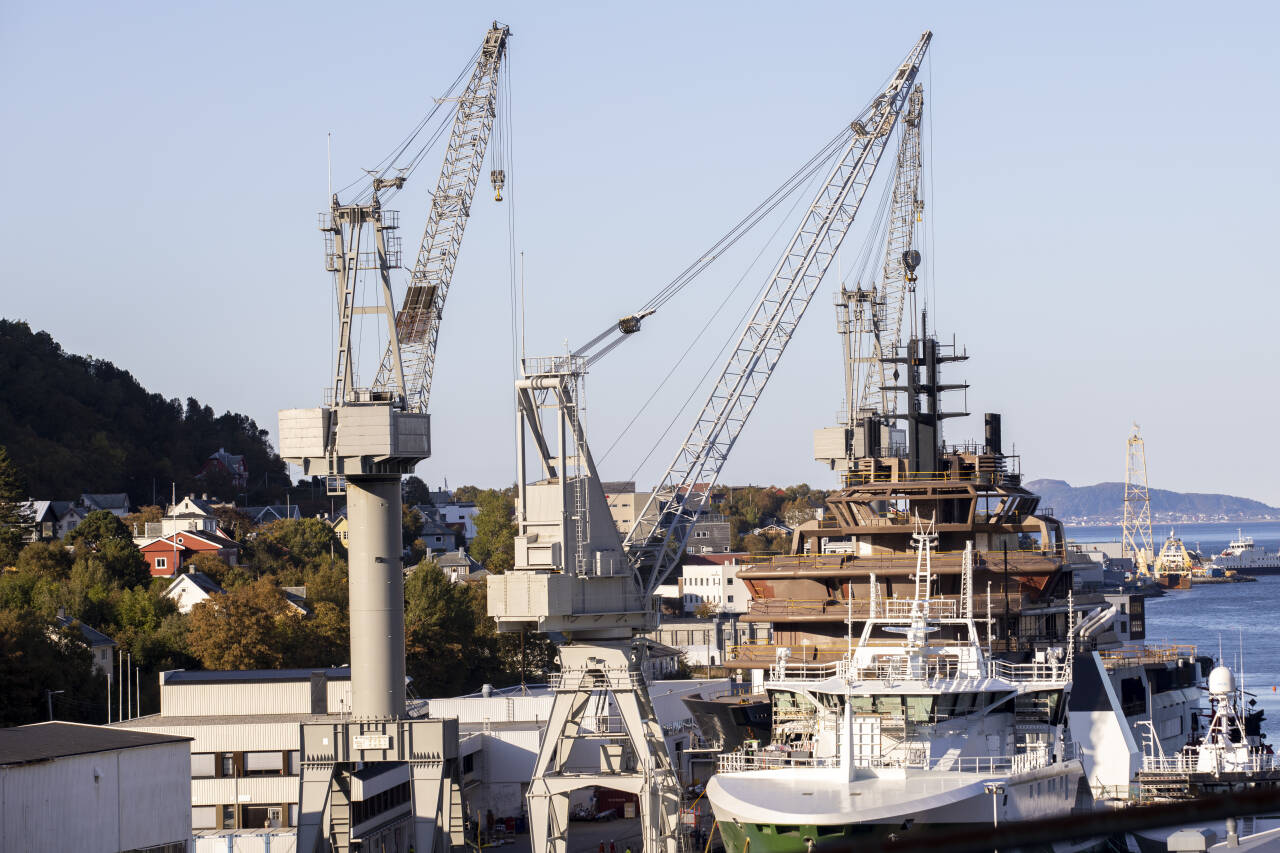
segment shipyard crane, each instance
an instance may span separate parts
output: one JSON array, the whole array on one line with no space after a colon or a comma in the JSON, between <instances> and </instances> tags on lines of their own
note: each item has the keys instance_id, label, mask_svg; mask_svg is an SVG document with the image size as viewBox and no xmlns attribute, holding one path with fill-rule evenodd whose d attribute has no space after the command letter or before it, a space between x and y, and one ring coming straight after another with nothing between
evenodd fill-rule
<instances>
[{"instance_id":1,"label":"shipyard crane","mask_svg":"<svg viewBox=\"0 0 1280 853\"><path fill-rule=\"evenodd\" d=\"M679 789L644 681L645 642L637 638L659 626L654 592L679 562L705 501L855 216L908 97L932 35L926 31L877 96L826 151L835 161L765 286L694 425L625 540L615 527L585 434L583 384L588 365L634 331L661 300L660 296L574 352L548 359L526 359L517 386L518 526L513 569L488 579L488 611L503 631L538 630L557 636L559 672L552 675L554 699L527 793L533 853L566 853L569 793L584 786L601 785L638 794L644 853L672 853L676 848ZM592 731L588 711L609 698L616 705L624 733ZM528 466L537 465L541 477L526 483ZM732 244L737 228L716 247Z\"/></svg>"},{"instance_id":2,"label":"shipyard crane","mask_svg":"<svg viewBox=\"0 0 1280 853\"><path fill-rule=\"evenodd\" d=\"M329 210L321 215L327 269L333 273L338 311L338 330L333 379L324 406L279 412L281 456L308 475L325 475L330 492L346 491L348 512L351 708L350 719L302 724L300 736L300 784L297 850L305 852L358 850L352 801L360 767L389 763L407 765L413 811L410 847L425 853L464 845L456 721L407 719L403 575L401 565L401 479L431 454L427 401L440 316L495 113L497 75L510 32L496 21L486 34L468 84L458 101L447 151L405 303L395 311L391 273L399 265L398 213L383 207L384 197L401 189L434 140L422 145L406 167L395 162L429 125L430 114L353 199L344 203L333 193ZM364 348L356 325L366 317L385 325L388 342L374 384L361 388L358 366L365 355L372 364L383 347L376 337ZM374 279L373 298L366 296L367 279ZM505 176L494 172L496 191Z\"/></svg>"},{"instance_id":3,"label":"shipyard crane","mask_svg":"<svg viewBox=\"0 0 1280 853\"><path fill-rule=\"evenodd\" d=\"M395 332L384 353L373 387L379 390L403 388L408 411L427 412L441 319L497 110L499 75L506 51L509 28L495 22L487 33L468 84L458 99L442 169L432 198L427 222L403 301L395 319ZM493 169L490 174L496 200L500 200L505 181L505 169ZM375 190L378 180L395 181L399 177L375 179Z\"/></svg>"}]
</instances>

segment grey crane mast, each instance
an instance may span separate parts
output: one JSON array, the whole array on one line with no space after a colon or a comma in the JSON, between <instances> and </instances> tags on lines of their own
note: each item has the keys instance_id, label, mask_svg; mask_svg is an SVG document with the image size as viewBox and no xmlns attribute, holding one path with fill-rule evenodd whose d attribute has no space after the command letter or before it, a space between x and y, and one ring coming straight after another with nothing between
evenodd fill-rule
<instances>
[{"instance_id":1,"label":"grey crane mast","mask_svg":"<svg viewBox=\"0 0 1280 853\"><path fill-rule=\"evenodd\" d=\"M400 265L399 214L383 207L381 196L402 189L413 166L398 170L393 161L354 200L343 204L336 193L319 223L325 239L326 268L334 274L338 327L333 381L322 407L279 412L281 456L308 476L324 474L330 492L346 491L348 516L351 701L350 718L301 724L298 850L311 853L360 849L352 793L357 771L374 764L408 765L413 807L409 846L423 853L461 847L464 843L456 720L407 719L403 576L401 562L402 478L431 453L427 401L441 312L495 113L496 76L510 32L496 22L487 33L468 86L459 100L445 161L405 304L396 312L390 275ZM362 352L356 324L368 317L385 326L388 342L379 363L376 352ZM373 383L361 386L361 355L379 367ZM374 279L374 299L362 303L369 278Z\"/></svg>"},{"instance_id":2,"label":"grey crane mast","mask_svg":"<svg viewBox=\"0 0 1280 853\"><path fill-rule=\"evenodd\" d=\"M925 32L882 92L850 125L834 165L773 272L707 402L660 485L624 541L613 524L585 432L582 387L588 364L618 344L608 331L573 353L546 359L525 359L517 385L518 526L513 569L488 579L488 611L503 631L538 630L557 635L559 672L553 676L554 700L528 791L532 853L567 853L569 792L596 784L638 794L644 853L675 853L680 789L645 687L646 642L636 637L659 625L653 593L679 561L709 485L713 484L856 214L910 91L932 35ZM622 722L623 734L591 731L587 709L612 698ZM631 334L652 309L619 320L617 334Z\"/></svg>"}]
</instances>

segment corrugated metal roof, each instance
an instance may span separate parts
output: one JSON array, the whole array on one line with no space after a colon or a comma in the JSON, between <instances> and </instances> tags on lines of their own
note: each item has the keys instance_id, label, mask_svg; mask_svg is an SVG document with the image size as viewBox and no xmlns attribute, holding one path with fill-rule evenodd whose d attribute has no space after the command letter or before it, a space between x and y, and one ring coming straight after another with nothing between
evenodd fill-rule
<instances>
[{"instance_id":1,"label":"corrugated metal roof","mask_svg":"<svg viewBox=\"0 0 1280 853\"><path fill-rule=\"evenodd\" d=\"M193 739L187 737L117 729L91 725L65 722L48 722L0 730L0 765L14 765L45 761L56 758L114 750L135 748L167 743L187 742Z\"/></svg>"},{"instance_id":2,"label":"corrugated metal roof","mask_svg":"<svg viewBox=\"0 0 1280 853\"><path fill-rule=\"evenodd\" d=\"M176 670L164 672L162 684L197 683L271 682L282 681L308 681L313 673L323 672L327 680L350 680L350 667L331 668L225 671L199 671Z\"/></svg>"}]
</instances>

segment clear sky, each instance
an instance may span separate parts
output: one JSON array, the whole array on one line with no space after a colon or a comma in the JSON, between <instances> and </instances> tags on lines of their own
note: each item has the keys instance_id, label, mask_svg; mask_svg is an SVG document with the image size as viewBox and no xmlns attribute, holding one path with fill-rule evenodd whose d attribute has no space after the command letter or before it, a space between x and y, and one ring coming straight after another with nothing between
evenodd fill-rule
<instances>
[{"instance_id":1,"label":"clear sky","mask_svg":"<svg viewBox=\"0 0 1280 853\"><path fill-rule=\"evenodd\" d=\"M463 68L493 17L510 24L516 248L525 253L529 354L563 351L642 303L851 119L926 27L935 34L926 69L929 174L926 285L939 330L967 345L972 358L949 375L970 381L968 420L948 423L948 440L981 434L980 412L1001 411L1027 477L1059 477L1075 484L1122 479L1125 435L1135 419L1145 432L1153 487L1234 493L1280 505L1274 442L1280 409L1275 376L1280 331L1276 271L1265 259L1277 220L1275 5L1260 3L469 3L23 3L9 3L0 19L0 166L6 198L0 221L8 256L0 314L48 331L70 351L109 358L154 391L246 413L274 431L277 408L318 405L330 376L332 305L314 214L326 205L326 133L333 132L334 184L344 184L386 154ZM436 456L419 470L431 483L502 485L514 479L506 203L492 203L485 184L478 194L444 320L432 405ZM687 363L602 464L605 477L653 482L673 455L694 410L656 441L729 332L729 322L698 331L763 241L673 303L590 374L587 422L599 457L692 340ZM832 475L811 459L811 430L831 424L842 395L830 276L823 285L721 479L730 482L835 484ZM399 198L408 258L420 232L439 154ZM776 258L769 248L738 294L754 292ZM852 265L862 237L851 234L841 264Z\"/></svg>"}]
</instances>

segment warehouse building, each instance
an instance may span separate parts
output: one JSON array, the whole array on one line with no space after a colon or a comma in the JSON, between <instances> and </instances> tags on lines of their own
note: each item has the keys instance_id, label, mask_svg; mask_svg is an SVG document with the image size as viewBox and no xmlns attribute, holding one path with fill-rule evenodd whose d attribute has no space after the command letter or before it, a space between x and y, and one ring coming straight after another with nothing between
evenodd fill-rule
<instances>
[{"instance_id":1,"label":"warehouse building","mask_svg":"<svg viewBox=\"0 0 1280 853\"><path fill-rule=\"evenodd\" d=\"M0 730L0 853L60 853L71 850L81 853L186 853L191 835L190 737L63 722L51 722Z\"/></svg>"}]
</instances>

